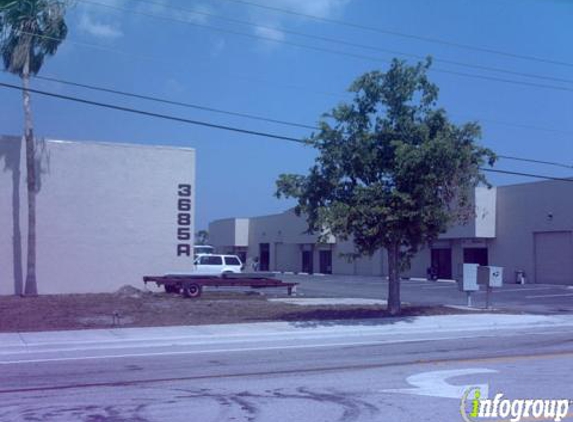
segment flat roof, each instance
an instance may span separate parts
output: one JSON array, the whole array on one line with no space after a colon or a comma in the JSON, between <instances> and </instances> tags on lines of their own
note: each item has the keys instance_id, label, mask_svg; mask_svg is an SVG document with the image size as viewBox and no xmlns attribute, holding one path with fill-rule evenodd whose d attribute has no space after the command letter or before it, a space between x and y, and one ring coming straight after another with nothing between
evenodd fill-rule
<instances>
[{"instance_id":1,"label":"flat roof","mask_svg":"<svg viewBox=\"0 0 573 422\"><path fill-rule=\"evenodd\" d=\"M127 148L138 148L161 149L176 150L180 151L182 150L195 152L195 148L181 146L161 144L135 143L107 141L81 140L70 140L56 139L48 137L36 137L36 141L41 141L49 143L83 145L94 145ZM22 139L22 136L6 135L0 135L0 140L5 139Z\"/></svg>"}]
</instances>

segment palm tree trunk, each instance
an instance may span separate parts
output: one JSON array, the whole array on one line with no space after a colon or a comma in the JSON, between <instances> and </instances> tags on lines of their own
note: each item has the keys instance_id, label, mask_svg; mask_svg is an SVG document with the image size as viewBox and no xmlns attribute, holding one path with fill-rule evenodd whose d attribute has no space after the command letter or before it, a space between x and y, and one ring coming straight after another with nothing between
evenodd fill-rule
<instances>
[{"instance_id":1,"label":"palm tree trunk","mask_svg":"<svg viewBox=\"0 0 573 422\"><path fill-rule=\"evenodd\" d=\"M36 296L38 293L37 289L36 268L36 172L35 141L33 131L33 126L30 94L29 90L30 78L30 56L28 53L22 74L23 94L24 120L24 134L26 146L27 189L28 203L28 216L27 257L27 270L24 293L27 296Z\"/></svg>"},{"instance_id":2,"label":"palm tree trunk","mask_svg":"<svg viewBox=\"0 0 573 422\"><path fill-rule=\"evenodd\" d=\"M399 315L401 312L400 285L400 279L399 260L400 248L398 243L393 243L388 249L388 277L389 281L388 292L388 311L390 315Z\"/></svg>"}]
</instances>

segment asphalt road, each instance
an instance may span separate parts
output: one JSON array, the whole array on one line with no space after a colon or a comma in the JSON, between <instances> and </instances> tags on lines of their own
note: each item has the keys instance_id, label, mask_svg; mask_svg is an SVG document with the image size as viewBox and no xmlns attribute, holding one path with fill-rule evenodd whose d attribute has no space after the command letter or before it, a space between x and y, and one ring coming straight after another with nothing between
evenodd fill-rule
<instances>
[{"instance_id":1,"label":"asphalt road","mask_svg":"<svg viewBox=\"0 0 573 422\"><path fill-rule=\"evenodd\" d=\"M493 307L535 313L568 313L573 312L573 286L566 286L535 284L518 285L514 284L507 284L493 292ZM306 297L347 297L377 299L387 299L388 282L379 277L328 275L281 275L280 278L286 281L294 281L300 283L297 293ZM402 300L409 303L423 305L437 305L441 304L458 305L467 305L467 300L466 294L458 290L457 284L445 282L431 282L423 280L402 280ZM484 307L486 295L483 290L472 295L472 300L475 307Z\"/></svg>"},{"instance_id":2,"label":"asphalt road","mask_svg":"<svg viewBox=\"0 0 573 422\"><path fill-rule=\"evenodd\" d=\"M488 384L490 395L501 393L510 398L573 399L570 376L573 372L573 334L570 327L486 334L457 333L441 340L431 339L432 333L427 333L428 339L374 344L363 344L355 339L331 338L311 344L303 340L290 342L290 347L276 347L267 340L256 351L252 347L242 350L240 339L233 343L232 349L186 353L185 349L157 348L142 349L130 356L109 358L87 357L78 349L72 356L51 360L0 364L0 421L172 422L185 421L267 421L271 422L370 421L392 422L411 421L460 421L460 397L465 385ZM414 384L424 388L413 391L387 391L417 388ZM572 407L567 420L573 420Z\"/></svg>"}]
</instances>

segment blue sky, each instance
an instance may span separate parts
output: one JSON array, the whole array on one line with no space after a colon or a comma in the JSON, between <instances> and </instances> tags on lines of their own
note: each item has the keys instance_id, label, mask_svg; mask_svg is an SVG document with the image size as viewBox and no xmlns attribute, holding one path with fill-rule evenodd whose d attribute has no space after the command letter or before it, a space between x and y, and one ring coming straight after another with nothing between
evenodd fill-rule
<instances>
[{"instance_id":1,"label":"blue sky","mask_svg":"<svg viewBox=\"0 0 573 422\"><path fill-rule=\"evenodd\" d=\"M463 67L439 61L443 59L573 81L573 67L503 56L332 24L267 10L227 0L153 0L153 4L135 0L80 0L68 15L69 35L56 56L48 61L40 74L234 111L313 125L322 113L348 98L345 90L354 78L367 71L387 68L391 54L303 38L284 31L297 31L414 55L435 57L433 68L567 88L560 90L482 80L434 71L430 75L440 88L440 102L457 122L476 120L482 124L484 136L481 142L499 154L573 163L573 82L536 79ZM283 211L293 203L273 198L274 183L279 173L304 173L313 162L314 151L296 144L132 115L34 96L36 135L62 139L159 144L192 147L197 150L197 187L196 208L197 228L205 228L210 220L232 216L251 216ZM573 0L254 0L294 11L394 31L573 64ZM37 80L33 87L199 120L296 137L309 135L308 129L284 126L92 92ZM21 93L0 90L0 133L22 133ZM496 168L565 177L573 174L567 169L500 160ZM255 37L263 37L371 57L364 59L315 51ZM532 181L523 177L490 175L490 180L496 185ZM217 16L252 22L251 26L220 20ZM16 78L1 73L0 81L16 82ZM240 35L214 30L213 27L246 34ZM156 18L158 16L190 22L184 23ZM183 12L172 7L183 8L200 13ZM107 4L117 9L107 8L95 3Z\"/></svg>"}]
</instances>

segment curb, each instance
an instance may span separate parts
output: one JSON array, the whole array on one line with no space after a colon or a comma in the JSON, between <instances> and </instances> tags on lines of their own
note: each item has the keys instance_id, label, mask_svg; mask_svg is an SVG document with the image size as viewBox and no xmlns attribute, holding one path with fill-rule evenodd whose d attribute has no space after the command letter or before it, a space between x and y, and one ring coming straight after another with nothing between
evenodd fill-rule
<instances>
[{"instance_id":1,"label":"curb","mask_svg":"<svg viewBox=\"0 0 573 422\"><path fill-rule=\"evenodd\" d=\"M52 353L83 350L135 349L143 347L166 347L248 343L252 342L284 340L305 340L343 336L357 338L374 335L388 339L408 335L495 331L569 327L573 327L573 317L555 316L511 316L480 313L481 314L457 316L454 320L451 316L440 316L418 317L413 321L409 318L398 318L390 322L386 319L374 320L354 320L351 325L346 321L328 321L325 327L311 321L296 323L265 323L175 327L106 329L77 332L53 332L10 334L0 334L0 345L4 337L19 338L21 343L0 347L0 357L36 353ZM86 338L80 341L69 339L80 333ZM67 337L59 341L53 337Z\"/></svg>"}]
</instances>

